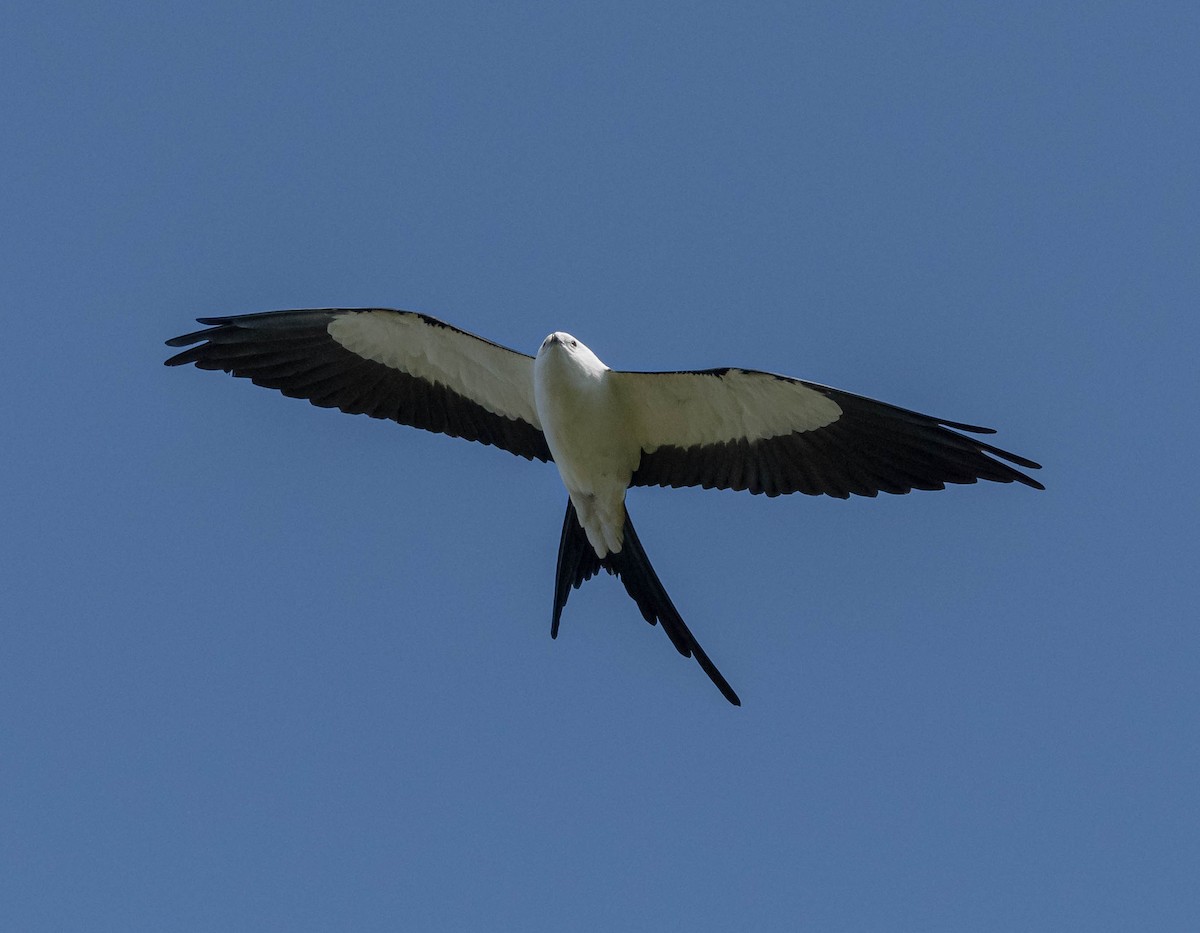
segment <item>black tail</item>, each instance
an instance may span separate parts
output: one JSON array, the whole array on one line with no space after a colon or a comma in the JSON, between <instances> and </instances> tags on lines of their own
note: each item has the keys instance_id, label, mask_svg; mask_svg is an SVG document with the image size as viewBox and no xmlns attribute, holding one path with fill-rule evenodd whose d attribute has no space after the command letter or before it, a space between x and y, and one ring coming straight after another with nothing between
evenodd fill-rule
<instances>
[{"instance_id":1,"label":"black tail","mask_svg":"<svg viewBox=\"0 0 1200 933\"><path fill-rule=\"evenodd\" d=\"M561 614L572 588L576 588L603 569L619 578L646 620L652 625L659 622L678 651L686 657L695 657L703 670L730 703L740 707L740 699L701 648L676 609L651 565L626 511L622 551L602 558L597 556L579 522L573 503L568 499L558 556L551 636L557 638Z\"/></svg>"}]
</instances>

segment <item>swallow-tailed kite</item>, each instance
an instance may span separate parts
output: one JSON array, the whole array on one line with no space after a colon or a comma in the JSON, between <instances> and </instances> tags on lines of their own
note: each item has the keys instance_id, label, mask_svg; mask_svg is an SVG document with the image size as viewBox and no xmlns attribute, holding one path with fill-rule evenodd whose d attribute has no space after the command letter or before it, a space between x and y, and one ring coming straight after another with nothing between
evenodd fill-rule
<instances>
[{"instance_id":1,"label":"swallow-tailed kite","mask_svg":"<svg viewBox=\"0 0 1200 933\"><path fill-rule=\"evenodd\" d=\"M569 593L601 570L617 575L649 624L659 622L680 654L693 657L730 703L741 705L738 696L702 650L671 601L641 546L624 504L629 486L729 488L774 496L790 493L871 496L987 480L1045 488L1010 464L1037 470L1037 463L957 432L994 433L991 429L947 421L808 381L740 368L674 372L612 371L575 337L558 331L546 337L535 357L515 352L421 313L369 308L295 310L197 319L207 328L166 341L171 347L189 347L165 362L227 372L309 402L493 445L530 460L553 461L569 494L557 560L551 631L554 638Z\"/></svg>"}]
</instances>

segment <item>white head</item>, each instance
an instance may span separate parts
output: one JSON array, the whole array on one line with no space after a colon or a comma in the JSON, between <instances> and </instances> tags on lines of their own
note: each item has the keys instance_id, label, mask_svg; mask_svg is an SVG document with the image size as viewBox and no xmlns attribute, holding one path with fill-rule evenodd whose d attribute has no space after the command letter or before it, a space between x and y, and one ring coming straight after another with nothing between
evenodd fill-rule
<instances>
[{"instance_id":1,"label":"white head","mask_svg":"<svg viewBox=\"0 0 1200 933\"><path fill-rule=\"evenodd\" d=\"M589 348L570 334L563 332L554 332L544 339L537 356L538 360L545 358L555 358L571 364L576 367L591 371L602 371L608 368Z\"/></svg>"},{"instance_id":2,"label":"white head","mask_svg":"<svg viewBox=\"0 0 1200 933\"><path fill-rule=\"evenodd\" d=\"M568 350L576 348L580 345L577 339L565 332L554 332L546 337L542 343L539 351L539 355L553 345L559 345Z\"/></svg>"}]
</instances>

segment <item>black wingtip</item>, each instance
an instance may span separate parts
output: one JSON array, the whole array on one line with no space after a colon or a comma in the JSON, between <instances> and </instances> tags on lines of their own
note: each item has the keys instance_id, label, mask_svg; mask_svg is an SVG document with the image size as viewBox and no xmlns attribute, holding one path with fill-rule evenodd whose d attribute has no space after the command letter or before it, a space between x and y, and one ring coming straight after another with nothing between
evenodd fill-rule
<instances>
[{"instance_id":1,"label":"black wingtip","mask_svg":"<svg viewBox=\"0 0 1200 933\"><path fill-rule=\"evenodd\" d=\"M209 339L212 331L210 326L204 330L195 331L168 339L164 342L166 346L174 348L188 348L164 361L164 365L171 367L183 365L194 362L203 351L203 347L193 346ZM222 319L206 318L198 318L197 323L210 325L216 323L220 323Z\"/></svg>"},{"instance_id":2,"label":"black wingtip","mask_svg":"<svg viewBox=\"0 0 1200 933\"><path fill-rule=\"evenodd\" d=\"M164 341L166 346L177 348L180 347L186 347L205 339L206 331L199 331L175 337Z\"/></svg>"},{"instance_id":3,"label":"black wingtip","mask_svg":"<svg viewBox=\"0 0 1200 933\"><path fill-rule=\"evenodd\" d=\"M946 427L975 434L992 435L997 434L997 429L984 426L980 426L950 421L943 419L935 419L940 424Z\"/></svg>"},{"instance_id":4,"label":"black wingtip","mask_svg":"<svg viewBox=\"0 0 1200 933\"><path fill-rule=\"evenodd\" d=\"M163 361L165 366L173 367L195 362L203 351L202 347L191 346ZM181 344L168 342L168 345L175 347L186 346L185 344Z\"/></svg>"},{"instance_id":5,"label":"black wingtip","mask_svg":"<svg viewBox=\"0 0 1200 933\"><path fill-rule=\"evenodd\" d=\"M1028 476L1022 476L1021 482L1031 488L1041 491L1045 491L1046 488L1044 484Z\"/></svg>"}]
</instances>

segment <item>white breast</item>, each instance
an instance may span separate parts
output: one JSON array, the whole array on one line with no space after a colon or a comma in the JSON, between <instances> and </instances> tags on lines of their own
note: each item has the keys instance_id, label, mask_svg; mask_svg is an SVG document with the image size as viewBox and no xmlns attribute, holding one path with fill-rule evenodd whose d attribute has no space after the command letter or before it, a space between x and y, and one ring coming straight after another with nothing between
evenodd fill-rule
<instances>
[{"instance_id":1,"label":"white breast","mask_svg":"<svg viewBox=\"0 0 1200 933\"><path fill-rule=\"evenodd\" d=\"M620 394L614 391L610 371L588 348L568 334L556 333L546 338L534 363L534 383L537 414L561 477L573 501L581 523L593 547L600 556L621 550L624 521L624 495L640 457L640 445L634 440L629 414Z\"/></svg>"}]
</instances>

